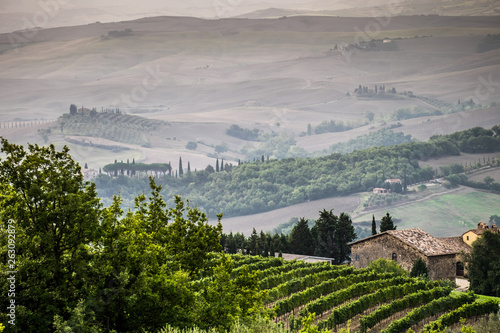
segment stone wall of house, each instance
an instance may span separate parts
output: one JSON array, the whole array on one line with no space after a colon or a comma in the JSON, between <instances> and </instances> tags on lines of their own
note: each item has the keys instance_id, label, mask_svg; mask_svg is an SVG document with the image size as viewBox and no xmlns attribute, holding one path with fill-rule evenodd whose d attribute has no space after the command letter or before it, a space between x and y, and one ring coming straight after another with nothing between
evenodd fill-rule
<instances>
[{"instance_id":1,"label":"stone wall of house","mask_svg":"<svg viewBox=\"0 0 500 333\"><path fill-rule=\"evenodd\" d=\"M354 244L351 249L351 258L354 268L363 268L368 267L369 263L380 258L391 260L393 259L393 254L396 254L396 260L400 265L402 267L407 270L411 270L414 261L419 257L425 258L416 250L392 236L388 234L385 234L375 237L367 241ZM355 260L358 258L359 256L359 260Z\"/></svg>"},{"instance_id":2,"label":"stone wall of house","mask_svg":"<svg viewBox=\"0 0 500 333\"><path fill-rule=\"evenodd\" d=\"M426 263L429 271L429 277L434 280L447 279L454 280L456 276L456 263L457 259L455 253L450 255L444 255L427 257Z\"/></svg>"},{"instance_id":3,"label":"stone wall of house","mask_svg":"<svg viewBox=\"0 0 500 333\"><path fill-rule=\"evenodd\" d=\"M396 260L400 266L406 270L410 271L415 260L420 257L425 261L429 269L429 274L431 279L454 279L456 272L456 260L454 255L427 257L420 252L394 237L388 234L383 234L368 240L352 245L351 250L351 259L353 267L358 268L366 268L371 262L381 258L392 260L394 253Z\"/></svg>"}]
</instances>

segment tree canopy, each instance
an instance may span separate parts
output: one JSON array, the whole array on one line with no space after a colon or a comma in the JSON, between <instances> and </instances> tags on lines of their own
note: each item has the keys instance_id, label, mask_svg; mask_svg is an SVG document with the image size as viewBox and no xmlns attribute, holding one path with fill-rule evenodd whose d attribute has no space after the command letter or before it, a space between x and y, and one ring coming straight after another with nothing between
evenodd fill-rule
<instances>
[{"instance_id":1,"label":"tree canopy","mask_svg":"<svg viewBox=\"0 0 500 333\"><path fill-rule=\"evenodd\" d=\"M496 232L496 233L487 230L482 233L481 237L472 243L472 248L470 256L467 261L469 280L470 278L470 288L475 292L479 294L495 296L500 297L500 233Z\"/></svg>"},{"instance_id":2,"label":"tree canopy","mask_svg":"<svg viewBox=\"0 0 500 333\"><path fill-rule=\"evenodd\" d=\"M308 222L305 218L301 218L293 228L290 234L290 246L292 250L296 253L307 255L314 255L314 240L308 225Z\"/></svg>"},{"instance_id":3,"label":"tree canopy","mask_svg":"<svg viewBox=\"0 0 500 333\"><path fill-rule=\"evenodd\" d=\"M385 216L383 217L382 217L380 225L380 231L381 233L389 230L396 230L397 226L395 226L391 215L387 212Z\"/></svg>"},{"instance_id":4,"label":"tree canopy","mask_svg":"<svg viewBox=\"0 0 500 333\"><path fill-rule=\"evenodd\" d=\"M410 272L410 277L421 277L428 278L428 269L426 264L424 260L420 257L413 262L412 268Z\"/></svg>"},{"instance_id":5,"label":"tree canopy","mask_svg":"<svg viewBox=\"0 0 500 333\"><path fill-rule=\"evenodd\" d=\"M156 182L162 185L168 205L175 205L174 196L178 194L188 198L201 209L213 217L222 212L227 216L238 216L277 209L303 202L336 196L343 196L364 191L370 191L375 187L384 187L386 178L399 178L404 180L404 186L436 178L436 173L433 167L420 167L419 161L443 156L458 155L464 150L476 152L500 150L500 138L497 128L493 126L492 130L473 129L449 135L435 136L427 142L408 142L387 147L371 147L342 154L334 153L327 156L311 158L260 159L266 153L257 146L255 155L259 157L255 162L248 162L220 172L213 172L214 166L190 174L186 174L181 178L172 178L170 173L157 177ZM124 194L124 206L133 208L133 196L147 190L149 184L146 177L138 178L122 177L119 172L100 176L95 180L99 194L102 198L108 198L120 191ZM487 146L475 144L475 140L489 142ZM399 190L404 190L398 183Z\"/></svg>"},{"instance_id":6,"label":"tree canopy","mask_svg":"<svg viewBox=\"0 0 500 333\"><path fill-rule=\"evenodd\" d=\"M79 165L71 158L67 146L58 152L53 145L45 147L30 144L27 150L2 138L1 151L7 155L0 162L0 224L0 252L2 272L15 270L16 325L8 328L13 332L124 332L155 331L168 324L178 327L201 327L225 330L238 319L265 313L262 305L263 295L253 274L243 269L234 272L232 260L221 253L220 241L222 230L220 214L215 225L209 224L207 215L178 196L174 198L175 206L169 208L161 194L161 186L156 184L153 178L149 178L150 196L143 194L135 197L135 210L123 213L121 196L114 196L111 206L103 208L95 192L95 185L84 181ZM5 295L10 288L8 279L1 279L0 290ZM5 310L10 303L6 296L0 299L0 307ZM12 237L7 237L15 227L15 249L12 249ZM6 321L7 313L0 309L0 321ZM15 255L15 263L9 263L5 258Z\"/></svg>"}]
</instances>

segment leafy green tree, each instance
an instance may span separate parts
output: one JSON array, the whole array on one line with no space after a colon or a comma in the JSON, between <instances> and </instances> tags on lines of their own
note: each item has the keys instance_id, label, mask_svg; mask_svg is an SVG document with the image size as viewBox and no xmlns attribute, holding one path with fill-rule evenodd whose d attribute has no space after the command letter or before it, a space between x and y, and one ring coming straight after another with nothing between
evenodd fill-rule
<instances>
[{"instance_id":1,"label":"leafy green tree","mask_svg":"<svg viewBox=\"0 0 500 333\"><path fill-rule=\"evenodd\" d=\"M381 233L389 230L396 230L397 226L394 225L392 218L388 212L387 212L385 216L381 219L380 227L380 231Z\"/></svg>"},{"instance_id":2,"label":"leafy green tree","mask_svg":"<svg viewBox=\"0 0 500 333\"><path fill-rule=\"evenodd\" d=\"M185 270L191 274L196 274L201 270L207 268L207 260L212 252L219 252L221 248L219 241L222 230L222 226L221 222L222 214L217 215L218 221L217 227L209 224L207 215L196 208L192 208L184 203L179 196L175 196L175 209L170 209L167 214L171 222L168 227L169 231L167 235L168 239L166 246L167 253L172 256L180 265L181 269Z\"/></svg>"},{"instance_id":3,"label":"leafy green tree","mask_svg":"<svg viewBox=\"0 0 500 333\"><path fill-rule=\"evenodd\" d=\"M246 266L239 270L236 276L232 275L233 265L232 261L229 257L223 256L220 263L213 268L213 273L209 279L205 281L205 285L200 292L200 300L197 309L195 313L196 317L195 321L198 327L206 329L215 327L220 331L225 331L229 330L236 319L247 319L260 314L265 316L266 312L263 307L263 300L266 294L260 290L257 276L257 272L250 272Z\"/></svg>"},{"instance_id":4,"label":"leafy green tree","mask_svg":"<svg viewBox=\"0 0 500 333\"><path fill-rule=\"evenodd\" d=\"M16 270L16 299L17 307L15 332L51 332L54 315L63 315L67 307L75 307L77 299L84 295L83 284L91 268L89 264L89 245L97 239L100 214L100 203L96 194L95 185L84 182L80 167L71 157L67 146L58 152L53 145L42 147L35 145L29 145L26 151L22 145L10 144L7 140L2 139L1 151L7 155L0 163L0 207L3 230L7 230L9 220L14 221L16 234L16 267L10 269L6 268L7 260L2 260L1 267L2 272ZM1 238L0 256L5 258L7 251L6 237ZM6 286L3 279L0 286L3 294ZM1 305L5 309L7 299L3 298Z\"/></svg>"},{"instance_id":5,"label":"leafy green tree","mask_svg":"<svg viewBox=\"0 0 500 333\"><path fill-rule=\"evenodd\" d=\"M333 258L333 263L338 265L343 263L350 258L350 248L347 244L356 238L356 234L350 218L347 214L341 213L340 217L333 214L333 210L328 211L324 210L320 212L320 217L317 219L314 227L317 238L315 248L315 255L326 257Z\"/></svg>"},{"instance_id":6,"label":"leafy green tree","mask_svg":"<svg viewBox=\"0 0 500 333\"><path fill-rule=\"evenodd\" d=\"M336 226L338 221L338 217L332 213L333 210L327 211L324 209L320 212L320 216L317 220L313 228L314 232L317 236L315 247L315 255L325 257L332 257L333 255L335 238L334 235Z\"/></svg>"},{"instance_id":7,"label":"leafy green tree","mask_svg":"<svg viewBox=\"0 0 500 333\"><path fill-rule=\"evenodd\" d=\"M192 150L196 150L197 148L197 143L192 141L190 141L186 144L185 148L186 146L186 149Z\"/></svg>"},{"instance_id":8,"label":"leafy green tree","mask_svg":"<svg viewBox=\"0 0 500 333\"><path fill-rule=\"evenodd\" d=\"M425 262L422 258L418 257L414 262L412 268L410 272L410 277L424 277L424 278L428 277L428 270L427 266Z\"/></svg>"},{"instance_id":9,"label":"leafy green tree","mask_svg":"<svg viewBox=\"0 0 500 333\"><path fill-rule=\"evenodd\" d=\"M77 113L77 106L75 104L71 104L70 107L70 115L76 115Z\"/></svg>"},{"instance_id":10,"label":"leafy green tree","mask_svg":"<svg viewBox=\"0 0 500 333\"><path fill-rule=\"evenodd\" d=\"M480 294L495 296L500 297L500 233L494 233L486 229L482 234L480 238L473 243L471 253L467 261L469 280L470 278L470 286L473 291Z\"/></svg>"},{"instance_id":11,"label":"leafy green tree","mask_svg":"<svg viewBox=\"0 0 500 333\"><path fill-rule=\"evenodd\" d=\"M369 264L368 268L378 273L397 273L401 275L407 275L407 271L402 268L396 261L384 259L385 258L379 258Z\"/></svg>"},{"instance_id":12,"label":"leafy green tree","mask_svg":"<svg viewBox=\"0 0 500 333\"><path fill-rule=\"evenodd\" d=\"M492 177L488 176L486 176L483 181L484 181L485 185L486 184L489 188L493 182L494 184L494 179Z\"/></svg>"},{"instance_id":13,"label":"leafy green tree","mask_svg":"<svg viewBox=\"0 0 500 333\"><path fill-rule=\"evenodd\" d=\"M367 119L369 123L370 121L370 123L373 122L374 118L375 118L375 114L371 111L367 111L366 110L365 115Z\"/></svg>"},{"instance_id":14,"label":"leafy green tree","mask_svg":"<svg viewBox=\"0 0 500 333\"><path fill-rule=\"evenodd\" d=\"M489 222L490 226L492 226L494 224L500 227L500 216L498 215L492 215L491 217L490 215Z\"/></svg>"},{"instance_id":15,"label":"leafy green tree","mask_svg":"<svg viewBox=\"0 0 500 333\"><path fill-rule=\"evenodd\" d=\"M293 253L307 255L312 255L314 247L313 239L311 233L311 231L308 225L308 220L304 218L300 218L296 225L292 228L290 235L290 247Z\"/></svg>"},{"instance_id":16,"label":"leafy green tree","mask_svg":"<svg viewBox=\"0 0 500 333\"><path fill-rule=\"evenodd\" d=\"M16 234L16 267L7 267L8 260L1 260L0 265L1 272L16 269L16 324L12 332L82 332L86 333L155 331L167 324L183 328L195 326L226 330L238 319L247 320L256 316L268 316L262 304L265 294L260 291L257 275L244 269L234 272L230 258L219 255L222 227L220 222L215 226L209 225L205 214L175 196L175 207L168 208L161 194L162 187L149 178L151 193L148 198L143 194L135 198L135 211L124 214L121 197L115 195L110 207L102 208L93 184L85 183L78 164L72 160L67 147L58 153L53 146L43 147L29 145L27 150L2 139L2 151L7 157L0 161L0 223L0 257L5 259L10 255L7 235L14 222ZM5 295L9 287L6 278L0 281L0 291ZM2 309L7 308L8 299L0 298ZM0 310L0 321L6 318L5 312Z\"/></svg>"},{"instance_id":17,"label":"leafy green tree","mask_svg":"<svg viewBox=\"0 0 500 333\"><path fill-rule=\"evenodd\" d=\"M210 275L212 268L211 260L213 253L221 251L220 238L222 231L220 221L217 226L208 225L206 215L182 201L180 197L175 197L175 207L168 209L161 195L161 187L150 178L151 195L147 198L142 194L136 198L135 213L128 212L124 217L120 197L115 197L112 205L108 208L103 209L101 236L96 242L96 252L92 261L95 271L86 287L90 292L82 307L86 315L92 317L86 321L100 328L103 322L113 323L110 328L120 332L135 332L143 329L154 331L167 323L179 327L187 327L195 324L197 320L196 310L200 307L201 299L195 295L199 290L193 286L192 281L201 275ZM72 325L77 321L79 312L76 307L68 321L58 322L63 325ZM209 322L205 325L216 325Z\"/></svg>"}]
</instances>

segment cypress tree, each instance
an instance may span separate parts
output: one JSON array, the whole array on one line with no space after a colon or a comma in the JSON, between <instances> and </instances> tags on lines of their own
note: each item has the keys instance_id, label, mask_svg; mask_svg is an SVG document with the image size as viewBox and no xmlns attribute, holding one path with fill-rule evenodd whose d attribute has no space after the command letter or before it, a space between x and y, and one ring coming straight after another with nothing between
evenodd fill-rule
<instances>
[{"instance_id":1,"label":"cypress tree","mask_svg":"<svg viewBox=\"0 0 500 333\"><path fill-rule=\"evenodd\" d=\"M301 218L293 228L290 234L290 246L293 253L305 255L312 255L314 250L314 242L308 225L308 221L304 218Z\"/></svg>"},{"instance_id":2,"label":"cypress tree","mask_svg":"<svg viewBox=\"0 0 500 333\"><path fill-rule=\"evenodd\" d=\"M179 161L179 177L182 177L183 173L182 160L180 156Z\"/></svg>"},{"instance_id":3,"label":"cypress tree","mask_svg":"<svg viewBox=\"0 0 500 333\"><path fill-rule=\"evenodd\" d=\"M374 215L372 215L372 235L376 235L377 233L376 227L376 223Z\"/></svg>"},{"instance_id":4,"label":"cypress tree","mask_svg":"<svg viewBox=\"0 0 500 333\"><path fill-rule=\"evenodd\" d=\"M255 228L253 228L253 230L248 243L249 243L249 250L252 255L259 255L261 254L257 253L258 239L258 235Z\"/></svg>"}]
</instances>

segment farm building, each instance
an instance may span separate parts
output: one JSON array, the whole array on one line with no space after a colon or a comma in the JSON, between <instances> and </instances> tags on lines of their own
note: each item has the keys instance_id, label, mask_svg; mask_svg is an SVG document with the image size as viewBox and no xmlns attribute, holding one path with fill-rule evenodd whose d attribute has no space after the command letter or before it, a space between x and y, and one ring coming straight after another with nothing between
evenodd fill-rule
<instances>
[{"instance_id":1,"label":"farm building","mask_svg":"<svg viewBox=\"0 0 500 333\"><path fill-rule=\"evenodd\" d=\"M81 171L84 177L85 182L86 181L89 181L96 178L98 175L98 171L93 169L82 169Z\"/></svg>"},{"instance_id":2,"label":"farm building","mask_svg":"<svg viewBox=\"0 0 500 333\"><path fill-rule=\"evenodd\" d=\"M390 190L389 189L381 188L374 188L373 191L374 194L385 194L390 193Z\"/></svg>"},{"instance_id":3,"label":"farm building","mask_svg":"<svg viewBox=\"0 0 500 333\"><path fill-rule=\"evenodd\" d=\"M493 224L491 228L487 227L489 226L483 222L479 222L478 225L477 229L473 229L466 232L462 235L463 242L464 242L470 246L472 246L472 243L481 237L482 233L486 230L490 230L492 232L499 232L500 229L494 224Z\"/></svg>"},{"instance_id":4,"label":"farm building","mask_svg":"<svg viewBox=\"0 0 500 333\"><path fill-rule=\"evenodd\" d=\"M402 184L402 183L401 179L397 178L395 179L386 179L385 182L391 184L395 184L397 183Z\"/></svg>"},{"instance_id":5,"label":"farm building","mask_svg":"<svg viewBox=\"0 0 500 333\"><path fill-rule=\"evenodd\" d=\"M457 275L463 275L463 267L460 252L470 252L470 247L462 241L462 237L440 238L436 238L422 230L418 228L413 229L391 230L350 243L352 265L356 268L365 268L373 261L382 258L394 260L398 262L402 268L410 271L415 260L420 257L425 261L429 270L429 277L434 280L443 279L447 279L454 280Z\"/></svg>"}]
</instances>

